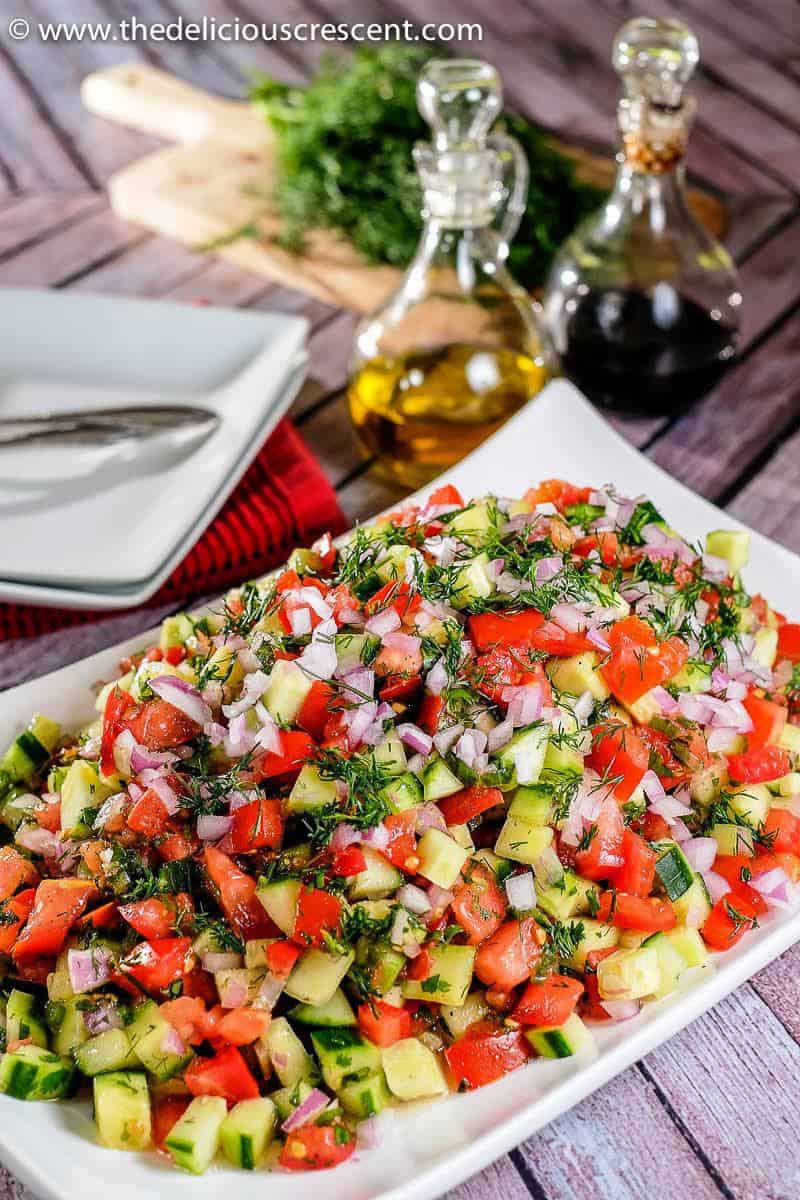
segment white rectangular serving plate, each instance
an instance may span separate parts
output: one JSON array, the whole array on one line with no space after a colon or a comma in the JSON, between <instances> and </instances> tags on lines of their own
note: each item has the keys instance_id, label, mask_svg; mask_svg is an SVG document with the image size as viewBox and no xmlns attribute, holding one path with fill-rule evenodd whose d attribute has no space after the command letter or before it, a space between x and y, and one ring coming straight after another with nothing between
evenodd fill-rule
<instances>
[{"instance_id":1,"label":"white rectangular serving plate","mask_svg":"<svg viewBox=\"0 0 800 1200\"><path fill-rule=\"evenodd\" d=\"M166 1200L209 1200L229 1185L241 1200L260 1200L267 1190L270 1200L304 1200L311 1188L316 1200L433 1200L548 1123L696 1018L800 938L800 914L772 913L734 949L717 959L713 968L695 975L679 993L647 1007L635 1020L609 1028L594 1027L598 1051L559 1061L538 1060L479 1091L395 1109L380 1148L360 1152L344 1166L312 1176L241 1171L221 1164L199 1178L178 1173L153 1154L120 1154L97 1146L86 1103L26 1104L0 1095L0 1159L42 1197L55 1200L141 1200L141 1195L156 1194ZM662 472L615 433L571 385L559 380L445 477L469 496L490 492L515 496L544 477L563 477L580 484L613 482L625 494L646 493L675 527L694 540L716 527L745 528ZM143 644L149 635L144 635L5 693L0 700L0 745L9 740L39 710L73 727L92 715L92 683L113 676L119 656ZM755 533L747 579L777 605L796 617L800 590L800 558Z\"/></svg>"},{"instance_id":2,"label":"white rectangular serving plate","mask_svg":"<svg viewBox=\"0 0 800 1200\"><path fill-rule=\"evenodd\" d=\"M0 452L0 521L5 549L0 566L0 599L75 607L121 608L144 601L159 587L215 515L295 395L305 373L307 321L290 315L22 289L1 289L0 308L4 336L0 345L0 416L120 404L184 403L205 406L221 416L220 427L188 456L173 455L163 439L107 449L43 446Z\"/></svg>"}]
</instances>

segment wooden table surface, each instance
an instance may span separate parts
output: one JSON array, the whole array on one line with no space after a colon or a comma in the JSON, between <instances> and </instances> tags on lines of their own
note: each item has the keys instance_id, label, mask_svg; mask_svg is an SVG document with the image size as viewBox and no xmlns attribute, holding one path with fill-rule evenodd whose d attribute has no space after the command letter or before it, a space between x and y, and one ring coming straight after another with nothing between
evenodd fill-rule
<instances>
[{"instance_id":1,"label":"wooden table surface","mask_svg":"<svg viewBox=\"0 0 800 1200\"><path fill-rule=\"evenodd\" d=\"M143 21L171 21L178 15L267 20L330 19L483 21L484 42L462 52L487 57L502 70L509 103L571 141L606 150L612 145L617 81L608 63L612 36L619 23L637 10L625 0L508 0L490 6L475 0L213 0L76 0L6 0L0 35L0 283L163 298L305 313L311 323L312 380L303 390L292 415L338 490L349 517L365 517L398 495L374 480L358 454L341 399L354 318L126 225L111 215L102 190L109 173L156 145L151 139L85 116L77 88L88 71L132 58L146 59L221 94L241 95L243 72L254 66L288 79L303 80L323 50L316 43L113 46L98 43L46 44L35 37L16 43L7 36L6 19L109 21L135 15ZM619 420L623 433L665 469L731 513L800 551L800 65L800 9L795 0L664 0L656 9L689 20L700 38L703 65L695 82L699 108L688 161L696 179L726 197L733 216L728 242L740 265L745 310L742 358L714 392L680 420ZM449 1195L456 1200L639 1200L652 1195L708 1200L796 1200L800 1195L800 949L794 948L699 1021L518 1149ZM102 626L0 646L0 688L41 673L154 623L152 614L116 617ZM7 1173L0 1178L0 1200L28 1194Z\"/></svg>"}]
</instances>

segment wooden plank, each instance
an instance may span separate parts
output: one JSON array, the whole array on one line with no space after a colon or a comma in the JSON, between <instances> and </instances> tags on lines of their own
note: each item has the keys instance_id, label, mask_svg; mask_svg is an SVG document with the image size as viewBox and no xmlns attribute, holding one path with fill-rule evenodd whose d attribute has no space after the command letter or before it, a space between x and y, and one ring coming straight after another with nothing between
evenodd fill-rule
<instances>
[{"instance_id":1,"label":"wooden plank","mask_svg":"<svg viewBox=\"0 0 800 1200\"><path fill-rule=\"evenodd\" d=\"M644 1069L656 1084L665 1100L733 1194L743 1197L796 1197L800 1182L796 1130L797 1077L800 1070L800 1048L751 987L746 985L644 1059ZM635 1121L625 1125L626 1141ZM683 1194L694 1195L690 1188Z\"/></svg>"},{"instance_id":2,"label":"wooden plank","mask_svg":"<svg viewBox=\"0 0 800 1200\"><path fill-rule=\"evenodd\" d=\"M137 242L143 240L143 235L104 209L42 240L9 259L0 266L0 282L5 285L32 286L59 286L86 272Z\"/></svg>"},{"instance_id":3,"label":"wooden plank","mask_svg":"<svg viewBox=\"0 0 800 1200\"><path fill-rule=\"evenodd\" d=\"M255 42L215 40L209 51L241 74L246 79L254 69L288 82L302 82L319 59L320 43L295 41L269 41L261 39ZM219 22L232 20L265 22L271 24L275 17L280 22L304 19L307 14L305 6L298 3L281 3L279 12L266 14L258 3L253 7L239 2L231 4L224 0L204 0L203 13ZM197 18L197 0L170 0L172 9L190 19Z\"/></svg>"},{"instance_id":4,"label":"wooden plank","mask_svg":"<svg viewBox=\"0 0 800 1200\"><path fill-rule=\"evenodd\" d=\"M47 192L26 195L13 199L0 209L0 257L6 257L34 244L41 239L50 235L54 229L65 229L91 212L97 212L104 206L100 196L90 192L78 192L68 195Z\"/></svg>"},{"instance_id":5,"label":"wooden plank","mask_svg":"<svg viewBox=\"0 0 800 1200\"><path fill-rule=\"evenodd\" d=\"M522 1178L508 1157L504 1157L458 1187L446 1193L442 1200L530 1200L530 1194Z\"/></svg>"},{"instance_id":6,"label":"wooden plank","mask_svg":"<svg viewBox=\"0 0 800 1200\"><path fill-rule=\"evenodd\" d=\"M699 1200L719 1200L724 1194L708 1175L685 1138L668 1118L653 1087L633 1068L609 1082L606 1086L523 1144L518 1152L540 1187L540 1196L561 1200L643 1200L645 1196L664 1197L672 1195Z\"/></svg>"},{"instance_id":7,"label":"wooden plank","mask_svg":"<svg viewBox=\"0 0 800 1200\"><path fill-rule=\"evenodd\" d=\"M751 985L767 1006L782 1023L795 1040L800 1042L800 946L796 945L770 964L751 981Z\"/></svg>"},{"instance_id":8,"label":"wooden plank","mask_svg":"<svg viewBox=\"0 0 800 1200\"><path fill-rule=\"evenodd\" d=\"M796 47L800 39L797 21L797 6L794 0L770 0L769 5L765 7L759 0L734 0L734 6L745 10L754 16L762 26L777 28L785 37L791 38Z\"/></svg>"},{"instance_id":9,"label":"wooden plank","mask_svg":"<svg viewBox=\"0 0 800 1200\"><path fill-rule=\"evenodd\" d=\"M800 75L800 36L795 22L793 28L786 32L775 21L770 19L770 9L756 6L753 11L737 0L710 8L700 0L679 0L682 9L689 20L699 12L710 21L727 32L754 57L760 58L775 65L780 72Z\"/></svg>"},{"instance_id":10,"label":"wooden plank","mask_svg":"<svg viewBox=\"0 0 800 1200\"><path fill-rule=\"evenodd\" d=\"M4 163L17 190L48 189L83 190L90 181L62 142L54 133L36 98L24 84L12 63L0 49L0 143Z\"/></svg>"},{"instance_id":11,"label":"wooden plank","mask_svg":"<svg viewBox=\"0 0 800 1200\"><path fill-rule=\"evenodd\" d=\"M773 455L726 507L731 513L791 549L800 552L800 481L797 470L798 455L800 451L800 433L795 433L781 444ZM800 395L795 385L795 411L800 410ZM800 619L800 594L797 611L792 619ZM763 353L769 353L771 343L767 343ZM794 367L796 376L796 357Z\"/></svg>"},{"instance_id":12,"label":"wooden plank","mask_svg":"<svg viewBox=\"0 0 800 1200\"><path fill-rule=\"evenodd\" d=\"M406 488L383 479L365 465L365 469L359 471L337 489L338 498L346 515L352 523L365 521L380 511L398 505L409 492Z\"/></svg>"}]
</instances>

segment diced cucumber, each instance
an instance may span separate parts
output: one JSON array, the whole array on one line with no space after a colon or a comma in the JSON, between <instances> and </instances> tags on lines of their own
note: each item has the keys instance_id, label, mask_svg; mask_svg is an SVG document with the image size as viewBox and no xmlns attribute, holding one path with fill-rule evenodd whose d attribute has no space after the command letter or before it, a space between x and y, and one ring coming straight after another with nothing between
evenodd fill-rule
<instances>
[{"instance_id":1,"label":"diced cucumber","mask_svg":"<svg viewBox=\"0 0 800 1200\"><path fill-rule=\"evenodd\" d=\"M35 715L26 729L16 737L0 760L0 772L4 772L11 782L25 784L30 783L46 764L59 739L61 730L58 724L43 716Z\"/></svg>"},{"instance_id":2,"label":"diced cucumber","mask_svg":"<svg viewBox=\"0 0 800 1200\"><path fill-rule=\"evenodd\" d=\"M716 841L719 855L743 855L752 856L754 852L754 837L753 830L743 825L724 823L716 823L711 827L710 834Z\"/></svg>"},{"instance_id":3,"label":"diced cucumber","mask_svg":"<svg viewBox=\"0 0 800 1200\"><path fill-rule=\"evenodd\" d=\"M399 736L394 730L390 730L382 740L374 747L373 754L376 763L380 765L386 773L393 777L398 777L403 775L407 767L407 756L402 742Z\"/></svg>"},{"instance_id":4,"label":"diced cucumber","mask_svg":"<svg viewBox=\"0 0 800 1200\"><path fill-rule=\"evenodd\" d=\"M666 933L666 938L682 957L687 968L704 966L710 961L710 954L698 930L680 926Z\"/></svg>"},{"instance_id":5,"label":"diced cucumber","mask_svg":"<svg viewBox=\"0 0 800 1200\"><path fill-rule=\"evenodd\" d=\"M75 759L69 767L61 788L61 832L68 837L77 837L86 836L90 831L91 821L104 800L112 794L112 788L100 779L95 765L83 759Z\"/></svg>"},{"instance_id":6,"label":"diced cucumber","mask_svg":"<svg viewBox=\"0 0 800 1200\"><path fill-rule=\"evenodd\" d=\"M299 1080L295 1085L282 1087L271 1093L270 1097L275 1105L277 1116L281 1122L285 1121L306 1097L311 1092L313 1085L309 1080Z\"/></svg>"},{"instance_id":7,"label":"diced cucumber","mask_svg":"<svg viewBox=\"0 0 800 1200\"><path fill-rule=\"evenodd\" d=\"M152 699L154 694L150 686L150 680L165 675L177 678L183 678L183 672L175 666L160 660L151 660L144 658L136 669L130 687L130 694L137 702Z\"/></svg>"},{"instance_id":8,"label":"diced cucumber","mask_svg":"<svg viewBox=\"0 0 800 1200\"><path fill-rule=\"evenodd\" d=\"M418 873L431 882L444 889L450 889L457 881L463 866L469 856L469 852L461 846L448 834L434 827L428 827L418 843L417 852L420 862Z\"/></svg>"},{"instance_id":9,"label":"diced cucumber","mask_svg":"<svg viewBox=\"0 0 800 1200\"><path fill-rule=\"evenodd\" d=\"M320 1027L356 1025L356 1017L347 999L340 987L326 1004L316 1006L304 1004L298 1004L292 1009L290 1014L293 1020L301 1024Z\"/></svg>"},{"instance_id":10,"label":"diced cucumber","mask_svg":"<svg viewBox=\"0 0 800 1200\"><path fill-rule=\"evenodd\" d=\"M425 769L422 779L425 800L432 802L453 794L462 788L462 781L454 774L443 760L436 758Z\"/></svg>"},{"instance_id":11,"label":"diced cucumber","mask_svg":"<svg viewBox=\"0 0 800 1200\"><path fill-rule=\"evenodd\" d=\"M579 914L589 912L591 907L590 895L598 895L599 890L596 884L577 875L566 868L560 881L545 888L537 888L538 906L547 914L556 920L563 922Z\"/></svg>"},{"instance_id":12,"label":"diced cucumber","mask_svg":"<svg viewBox=\"0 0 800 1200\"><path fill-rule=\"evenodd\" d=\"M423 801L424 796L422 784L414 774L406 772L390 782L383 790L381 794L386 800L393 813L399 813L420 805Z\"/></svg>"},{"instance_id":13,"label":"diced cucumber","mask_svg":"<svg viewBox=\"0 0 800 1200\"><path fill-rule=\"evenodd\" d=\"M503 748L497 753L496 758L508 787L535 784L541 775L549 742L549 729L544 725L533 725L517 731Z\"/></svg>"},{"instance_id":14,"label":"diced cucumber","mask_svg":"<svg viewBox=\"0 0 800 1200\"><path fill-rule=\"evenodd\" d=\"M405 578L405 564L412 551L410 547L402 544L396 544L386 548L384 555L374 569L380 582L387 583Z\"/></svg>"},{"instance_id":15,"label":"diced cucumber","mask_svg":"<svg viewBox=\"0 0 800 1200\"><path fill-rule=\"evenodd\" d=\"M365 633L337 633L334 641L337 657L337 668L341 675L345 675L363 665L369 665L375 658L380 648L380 638L374 635Z\"/></svg>"},{"instance_id":16,"label":"diced cucumber","mask_svg":"<svg viewBox=\"0 0 800 1200\"><path fill-rule=\"evenodd\" d=\"M800 753L800 727L787 723L782 730L778 743L780 747L787 750L793 756L797 757Z\"/></svg>"},{"instance_id":17,"label":"diced cucumber","mask_svg":"<svg viewBox=\"0 0 800 1200\"><path fill-rule=\"evenodd\" d=\"M699 692L704 692L708 690L712 672L712 668L707 664L696 661L690 661L671 679L671 685L681 690L694 693Z\"/></svg>"},{"instance_id":18,"label":"diced cucumber","mask_svg":"<svg viewBox=\"0 0 800 1200\"><path fill-rule=\"evenodd\" d=\"M215 1096L200 1096L193 1099L184 1113L173 1127L166 1139L165 1146L177 1165L195 1174L201 1174L207 1169L216 1155L220 1145L221 1129L227 1115L227 1104L223 1098Z\"/></svg>"},{"instance_id":19,"label":"diced cucumber","mask_svg":"<svg viewBox=\"0 0 800 1200\"><path fill-rule=\"evenodd\" d=\"M440 1015L451 1035L455 1038L460 1038L470 1025L490 1015L491 1011L485 999L485 992L477 991L469 994L465 999L463 1005L458 1006L442 1004L440 1008Z\"/></svg>"},{"instance_id":20,"label":"diced cucumber","mask_svg":"<svg viewBox=\"0 0 800 1200\"><path fill-rule=\"evenodd\" d=\"M447 523L448 533L471 545L480 544L494 525L488 506L485 502L479 501L454 514Z\"/></svg>"},{"instance_id":21,"label":"diced cucumber","mask_svg":"<svg viewBox=\"0 0 800 1200\"><path fill-rule=\"evenodd\" d=\"M102 1144L110 1148L120 1150L142 1150L150 1146L152 1138L150 1097L146 1075L142 1071L126 1070L115 1070L95 1077L93 1085L94 1112L99 1138Z\"/></svg>"},{"instance_id":22,"label":"diced cucumber","mask_svg":"<svg viewBox=\"0 0 800 1200\"><path fill-rule=\"evenodd\" d=\"M598 669L600 665L600 656L592 651L586 651L578 655L555 659L548 664L547 672L552 682L559 691L578 697L587 691L597 700L605 700L611 694Z\"/></svg>"},{"instance_id":23,"label":"diced cucumber","mask_svg":"<svg viewBox=\"0 0 800 1200\"><path fill-rule=\"evenodd\" d=\"M278 724L290 724L294 722L313 684L313 679L291 660L277 660L273 666L263 698L264 705Z\"/></svg>"},{"instance_id":24,"label":"diced cucumber","mask_svg":"<svg viewBox=\"0 0 800 1200\"><path fill-rule=\"evenodd\" d=\"M597 979L599 995L604 999L636 999L655 994L659 989L661 981L658 952L652 947L641 946L634 949L619 949L597 963Z\"/></svg>"},{"instance_id":25,"label":"diced cucumber","mask_svg":"<svg viewBox=\"0 0 800 1200\"><path fill-rule=\"evenodd\" d=\"M749 532L736 530L716 530L708 533L706 539L706 552L710 555L721 558L727 561L733 573L737 573L747 564L749 556Z\"/></svg>"},{"instance_id":26,"label":"diced cucumber","mask_svg":"<svg viewBox=\"0 0 800 1200\"><path fill-rule=\"evenodd\" d=\"M658 961L660 979L658 987L652 994L654 999L660 999L672 993L677 989L680 977L686 968L686 961L664 932L658 932L645 939L642 945L656 950Z\"/></svg>"},{"instance_id":27,"label":"diced cucumber","mask_svg":"<svg viewBox=\"0 0 800 1200\"><path fill-rule=\"evenodd\" d=\"M354 901L366 899L380 899L392 895L403 883L403 875L383 855L369 847L361 846L366 862L365 869L353 877L348 887L348 897Z\"/></svg>"},{"instance_id":28,"label":"diced cucumber","mask_svg":"<svg viewBox=\"0 0 800 1200\"><path fill-rule=\"evenodd\" d=\"M59 1099L69 1094L74 1081L75 1069L70 1061L42 1047L26 1044L4 1053L0 1059L0 1091L18 1099L37 1100Z\"/></svg>"},{"instance_id":29,"label":"diced cucumber","mask_svg":"<svg viewBox=\"0 0 800 1200\"><path fill-rule=\"evenodd\" d=\"M732 789L729 795L729 805L732 810L755 827L761 824L765 821L772 803L772 797L768 787L763 784L746 784Z\"/></svg>"},{"instance_id":30,"label":"diced cucumber","mask_svg":"<svg viewBox=\"0 0 800 1200\"><path fill-rule=\"evenodd\" d=\"M270 1061L281 1084L288 1087L293 1087L301 1080L314 1076L314 1064L309 1054L285 1017L278 1017L273 1019L270 1025L261 1039L266 1048Z\"/></svg>"},{"instance_id":31,"label":"diced cucumber","mask_svg":"<svg viewBox=\"0 0 800 1200\"><path fill-rule=\"evenodd\" d=\"M330 1000L341 983L354 960L354 952L351 951L344 955L334 955L317 948L312 948L304 953L293 969L285 988L286 995L304 1003L315 1005L325 1004Z\"/></svg>"},{"instance_id":32,"label":"diced cucumber","mask_svg":"<svg viewBox=\"0 0 800 1200\"><path fill-rule=\"evenodd\" d=\"M593 1035L578 1015L573 1012L563 1025L555 1027L543 1027L526 1030L526 1036L532 1047L539 1056L550 1058L564 1058L573 1056L586 1048L595 1046Z\"/></svg>"},{"instance_id":33,"label":"diced cucumber","mask_svg":"<svg viewBox=\"0 0 800 1200\"><path fill-rule=\"evenodd\" d=\"M13 988L8 997L6 1012L6 1041L10 1043L30 1039L33 1045L46 1048L48 1044L48 1032L38 1008L35 995Z\"/></svg>"},{"instance_id":34,"label":"diced cucumber","mask_svg":"<svg viewBox=\"0 0 800 1200\"><path fill-rule=\"evenodd\" d=\"M127 1033L122 1029L109 1029L88 1039L75 1049L75 1061L84 1075L93 1076L108 1072L120 1072L139 1065L140 1060L133 1051Z\"/></svg>"},{"instance_id":35,"label":"diced cucumber","mask_svg":"<svg viewBox=\"0 0 800 1200\"><path fill-rule=\"evenodd\" d=\"M668 898L672 901L678 900L691 887L694 877L694 871L677 843L671 842L663 842L657 844L655 848L659 857L656 864L656 872L659 878Z\"/></svg>"},{"instance_id":36,"label":"diced cucumber","mask_svg":"<svg viewBox=\"0 0 800 1200\"><path fill-rule=\"evenodd\" d=\"M179 613L166 617L162 622L159 641L160 649L164 651L176 646L183 646L194 633L194 623L186 613Z\"/></svg>"},{"instance_id":37,"label":"diced cucumber","mask_svg":"<svg viewBox=\"0 0 800 1200\"><path fill-rule=\"evenodd\" d=\"M508 810L508 815L525 821L534 826L544 826L551 823L554 815L553 804L553 794L551 788L544 785L520 786L514 794Z\"/></svg>"},{"instance_id":38,"label":"diced cucumber","mask_svg":"<svg viewBox=\"0 0 800 1200\"><path fill-rule=\"evenodd\" d=\"M518 817L508 816L501 829L494 847L495 853L503 857L531 865L539 858L544 850L554 841L554 830L548 826L536 826Z\"/></svg>"},{"instance_id":39,"label":"diced cucumber","mask_svg":"<svg viewBox=\"0 0 800 1200\"><path fill-rule=\"evenodd\" d=\"M569 960L569 965L578 970L584 970L587 956L591 951L612 948L619 942L619 930L613 926L605 924L591 918L581 917L580 923L583 927L583 935Z\"/></svg>"},{"instance_id":40,"label":"diced cucumber","mask_svg":"<svg viewBox=\"0 0 800 1200\"><path fill-rule=\"evenodd\" d=\"M426 978L419 980L406 979L402 984L404 998L443 1003L455 1008L463 1005L468 995L472 979L476 950L469 946L444 944L429 947L430 965Z\"/></svg>"},{"instance_id":41,"label":"diced cucumber","mask_svg":"<svg viewBox=\"0 0 800 1200\"><path fill-rule=\"evenodd\" d=\"M173 1029L154 1002L148 1001L134 1008L133 1019L126 1028L133 1052L145 1068L159 1080L166 1080L178 1072L189 1061L190 1053L180 1054L164 1051L163 1046L165 1038L173 1034Z\"/></svg>"},{"instance_id":42,"label":"diced cucumber","mask_svg":"<svg viewBox=\"0 0 800 1200\"><path fill-rule=\"evenodd\" d=\"M277 1117L274 1103L266 1096L238 1102L227 1115L220 1128L220 1140L223 1152L228 1160L243 1169L252 1170L256 1167L274 1133Z\"/></svg>"},{"instance_id":43,"label":"diced cucumber","mask_svg":"<svg viewBox=\"0 0 800 1200\"><path fill-rule=\"evenodd\" d=\"M382 1069L367 1076L343 1085L336 1094L345 1112L359 1119L363 1119L376 1115L392 1103L392 1096L387 1086L385 1076Z\"/></svg>"},{"instance_id":44,"label":"diced cucumber","mask_svg":"<svg viewBox=\"0 0 800 1200\"><path fill-rule=\"evenodd\" d=\"M361 937L356 944L356 963L362 971L366 971L371 989L379 996L384 996L395 984L407 961L404 955L388 942L367 937Z\"/></svg>"},{"instance_id":45,"label":"diced cucumber","mask_svg":"<svg viewBox=\"0 0 800 1200\"><path fill-rule=\"evenodd\" d=\"M672 901L672 906L678 921L688 925L690 921L693 929L701 927L711 912L712 906L708 892L701 875L695 873L691 887L676 900Z\"/></svg>"},{"instance_id":46,"label":"diced cucumber","mask_svg":"<svg viewBox=\"0 0 800 1200\"><path fill-rule=\"evenodd\" d=\"M259 885L256 895L270 918L288 937L293 932L301 883L298 879L289 878L272 881Z\"/></svg>"},{"instance_id":47,"label":"diced cucumber","mask_svg":"<svg viewBox=\"0 0 800 1200\"><path fill-rule=\"evenodd\" d=\"M72 997L59 1002L62 1012L58 1028L53 1035L52 1047L55 1052L65 1057L74 1055L78 1047L89 1038L82 1010L79 1007L80 997Z\"/></svg>"},{"instance_id":48,"label":"diced cucumber","mask_svg":"<svg viewBox=\"0 0 800 1200\"><path fill-rule=\"evenodd\" d=\"M402 1101L409 1101L438 1095L447 1092L447 1085L443 1070L437 1057L430 1049L414 1037L400 1040L382 1050L383 1067L388 1087L392 1094Z\"/></svg>"},{"instance_id":49,"label":"diced cucumber","mask_svg":"<svg viewBox=\"0 0 800 1200\"><path fill-rule=\"evenodd\" d=\"M37 798L27 791L14 787L7 793L0 809L0 821L13 832L17 831L22 823L31 816L32 811L37 803ZM6 777L0 771L0 796L4 791L2 780Z\"/></svg>"},{"instance_id":50,"label":"diced cucumber","mask_svg":"<svg viewBox=\"0 0 800 1200\"><path fill-rule=\"evenodd\" d=\"M477 600L485 599L492 595L495 590L495 584L490 574L490 561L487 554L483 552L476 556L456 574L453 584L453 593L450 599L451 606L460 610Z\"/></svg>"},{"instance_id":51,"label":"diced cucumber","mask_svg":"<svg viewBox=\"0 0 800 1200\"><path fill-rule=\"evenodd\" d=\"M447 830L448 834L470 855L474 854L475 846L468 824L459 824L457 825L448 825Z\"/></svg>"},{"instance_id":52,"label":"diced cucumber","mask_svg":"<svg viewBox=\"0 0 800 1200\"><path fill-rule=\"evenodd\" d=\"M337 1092L348 1082L362 1078L379 1070L381 1061L379 1049L351 1027L315 1029L310 1036L320 1067L323 1079L330 1089Z\"/></svg>"},{"instance_id":53,"label":"diced cucumber","mask_svg":"<svg viewBox=\"0 0 800 1200\"><path fill-rule=\"evenodd\" d=\"M547 747L543 769L543 776L547 781L552 782L551 775L571 774L582 775L583 770L584 756L565 741L560 744L558 740L551 736Z\"/></svg>"},{"instance_id":54,"label":"diced cucumber","mask_svg":"<svg viewBox=\"0 0 800 1200\"><path fill-rule=\"evenodd\" d=\"M304 812L331 804L336 803L338 798L336 783L333 779L328 780L321 778L319 768L311 764L306 764L302 768L293 786L286 803L289 812Z\"/></svg>"}]
</instances>

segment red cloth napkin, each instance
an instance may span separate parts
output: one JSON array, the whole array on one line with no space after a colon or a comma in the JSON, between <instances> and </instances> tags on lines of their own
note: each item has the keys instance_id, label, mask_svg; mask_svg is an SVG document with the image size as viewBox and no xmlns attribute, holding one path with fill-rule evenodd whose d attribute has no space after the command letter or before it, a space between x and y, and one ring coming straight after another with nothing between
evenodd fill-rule
<instances>
[{"instance_id":1,"label":"red cloth napkin","mask_svg":"<svg viewBox=\"0 0 800 1200\"><path fill-rule=\"evenodd\" d=\"M323 532L340 533L347 524L334 492L320 466L290 422L284 419L271 435L214 520L155 595L140 610L174 601L178 606L194 597L223 589L257 575L282 562L296 546L307 545ZM35 636L57 629L98 621L120 612L84 611L0 603L0 641Z\"/></svg>"}]
</instances>

